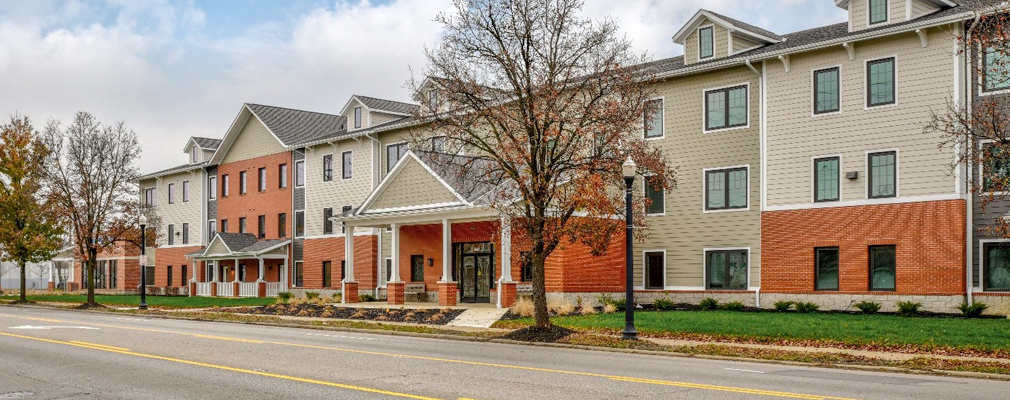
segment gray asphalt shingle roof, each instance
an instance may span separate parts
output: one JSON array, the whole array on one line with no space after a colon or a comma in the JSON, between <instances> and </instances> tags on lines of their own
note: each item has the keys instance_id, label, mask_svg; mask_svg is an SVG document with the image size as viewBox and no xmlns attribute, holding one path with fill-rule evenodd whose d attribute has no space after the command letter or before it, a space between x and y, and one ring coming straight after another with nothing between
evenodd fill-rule
<instances>
[{"instance_id":1,"label":"gray asphalt shingle roof","mask_svg":"<svg viewBox=\"0 0 1010 400\"><path fill-rule=\"evenodd\" d=\"M220 145L222 141L221 139L217 139L202 137L195 137L195 136L191 138L198 146L204 149L212 150L216 150Z\"/></svg>"},{"instance_id":2,"label":"gray asphalt shingle roof","mask_svg":"<svg viewBox=\"0 0 1010 400\"><path fill-rule=\"evenodd\" d=\"M286 147L319 139L324 136L331 135L338 138L342 132L346 132L346 118L339 115L322 113L256 104L246 104L249 108Z\"/></svg>"},{"instance_id":3,"label":"gray asphalt shingle roof","mask_svg":"<svg viewBox=\"0 0 1010 400\"><path fill-rule=\"evenodd\" d=\"M288 241L288 239L272 239L266 240L258 241L239 250L236 250L236 252L248 253L252 253L261 251L283 243Z\"/></svg>"},{"instance_id":4,"label":"gray asphalt shingle roof","mask_svg":"<svg viewBox=\"0 0 1010 400\"><path fill-rule=\"evenodd\" d=\"M384 111L401 114L412 115L419 109L419 105L415 104L401 102L390 100L381 99L358 95L355 95L358 99L370 109L378 111Z\"/></svg>"},{"instance_id":5,"label":"gray asphalt shingle roof","mask_svg":"<svg viewBox=\"0 0 1010 400\"><path fill-rule=\"evenodd\" d=\"M139 181L149 179L157 177L190 170L204 167L208 162L201 162L199 163L186 164L182 165L173 167L155 172L143 175L136 179Z\"/></svg>"},{"instance_id":6,"label":"gray asphalt shingle roof","mask_svg":"<svg viewBox=\"0 0 1010 400\"><path fill-rule=\"evenodd\" d=\"M743 29L772 39L781 40L782 36L770 31L726 16L709 10L703 10L717 17L725 20L735 26Z\"/></svg>"},{"instance_id":7,"label":"gray asphalt shingle roof","mask_svg":"<svg viewBox=\"0 0 1010 400\"><path fill-rule=\"evenodd\" d=\"M257 242L257 238L254 234L246 233L217 232L217 235L226 245L232 252L238 252L245 248L250 246Z\"/></svg>"}]
</instances>

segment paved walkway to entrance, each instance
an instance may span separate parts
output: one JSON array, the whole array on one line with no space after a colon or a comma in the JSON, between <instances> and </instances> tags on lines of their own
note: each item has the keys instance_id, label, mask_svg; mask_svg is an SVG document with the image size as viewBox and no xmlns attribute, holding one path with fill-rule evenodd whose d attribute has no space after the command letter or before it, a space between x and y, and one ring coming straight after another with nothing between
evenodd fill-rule
<instances>
[{"instance_id":1,"label":"paved walkway to entrance","mask_svg":"<svg viewBox=\"0 0 1010 400\"><path fill-rule=\"evenodd\" d=\"M475 327L478 328L489 328L492 324L500 319L509 310L506 308L493 308L481 307L479 308L468 308L461 314L447 324L449 326Z\"/></svg>"}]
</instances>

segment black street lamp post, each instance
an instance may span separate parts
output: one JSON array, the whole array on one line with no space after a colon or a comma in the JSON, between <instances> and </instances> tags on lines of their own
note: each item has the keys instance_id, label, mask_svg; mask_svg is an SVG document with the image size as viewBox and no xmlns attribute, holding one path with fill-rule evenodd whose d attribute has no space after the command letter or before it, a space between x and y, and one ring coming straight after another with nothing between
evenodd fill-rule
<instances>
[{"instance_id":1,"label":"black street lamp post","mask_svg":"<svg viewBox=\"0 0 1010 400\"><path fill-rule=\"evenodd\" d=\"M637 331L634 324L634 309L635 307L633 293L633 224L632 201L632 187L637 171L637 166L630 157L622 165L623 176L626 184L626 220L627 224L626 239L626 281L625 320L626 324L622 334L622 339L631 340L637 340Z\"/></svg>"},{"instance_id":2,"label":"black street lamp post","mask_svg":"<svg viewBox=\"0 0 1010 400\"><path fill-rule=\"evenodd\" d=\"M138 309L141 310L147 310L148 306L146 302L146 266L147 262L146 255L146 228L147 220L145 216L141 215L139 218L139 225L141 232L141 254L140 261L141 274L140 297L140 303Z\"/></svg>"}]
</instances>

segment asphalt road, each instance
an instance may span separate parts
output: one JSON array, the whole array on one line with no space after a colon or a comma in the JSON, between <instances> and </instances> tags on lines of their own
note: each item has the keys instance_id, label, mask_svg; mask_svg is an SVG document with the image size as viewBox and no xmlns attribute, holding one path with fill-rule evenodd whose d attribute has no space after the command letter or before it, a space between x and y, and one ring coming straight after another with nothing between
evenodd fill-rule
<instances>
[{"instance_id":1,"label":"asphalt road","mask_svg":"<svg viewBox=\"0 0 1010 400\"><path fill-rule=\"evenodd\" d=\"M371 399L411 398L424 399L604 399L627 398L660 399L1006 399L1010 390L1009 382L802 367L565 349L222 323L171 320L16 307L0 307L0 399L15 398L38 399L278 399L282 398Z\"/></svg>"}]
</instances>

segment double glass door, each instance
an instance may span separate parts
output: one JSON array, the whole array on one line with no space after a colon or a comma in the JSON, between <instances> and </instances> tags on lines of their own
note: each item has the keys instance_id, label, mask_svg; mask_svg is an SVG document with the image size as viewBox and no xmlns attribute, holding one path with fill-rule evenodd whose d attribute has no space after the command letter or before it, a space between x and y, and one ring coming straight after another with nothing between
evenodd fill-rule
<instances>
[{"instance_id":1,"label":"double glass door","mask_svg":"<svg viewBox=\"0 0 1010 400\"><path fill-rule=\"evenodd\" d=\"M494 256L492 243L465 243L457 245L456 259L461 290L461 302L473 303L482 302L490 302L490 291L493 287L494 267L493 262Z\"/></svg>"}]
</instances>

